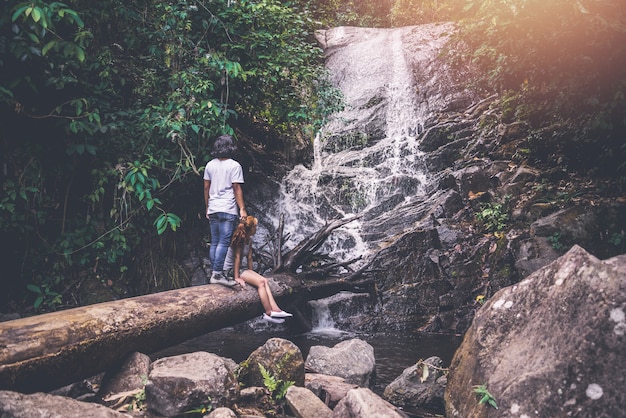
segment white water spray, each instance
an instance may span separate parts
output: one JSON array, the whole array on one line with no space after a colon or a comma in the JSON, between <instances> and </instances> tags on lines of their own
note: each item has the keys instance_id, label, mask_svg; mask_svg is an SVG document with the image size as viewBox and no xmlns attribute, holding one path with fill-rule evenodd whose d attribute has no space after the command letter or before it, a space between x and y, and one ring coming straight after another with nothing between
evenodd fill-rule
<instances>
[{"instance_id":1,"label":"white water spray","mask_svg":"<svg viewBox=\"0 0 626 418\"><path fill-rule=\"evenodd\" d=\"M364 215L393 211L394 207L415 197L424 196L428 178L418 146L423 123L432 111L432 103L425 104L418 101L416 86L403 44L403 36L411 31L423 30L424 46L419 52L425 60L432 60L443 43L440 37L445 28L437 29L434 25L404 28L382 29L340 27L327 31L327 65L336 86L342 90L347 104L346 109L338 114L319 132L314 141L314 161L310 169L301 165L294 168L282 181L278 206L268 213L274 225L278 224L280 214L284 215L284 232L290 236L286 246L291 247L318 230L328 221L358 214ZM368 254L376 244L363 238L368 229L366 216L334 231L324 244L321 251L332 255L339 260L347 260Z\"/></svg>"}]
</instances>

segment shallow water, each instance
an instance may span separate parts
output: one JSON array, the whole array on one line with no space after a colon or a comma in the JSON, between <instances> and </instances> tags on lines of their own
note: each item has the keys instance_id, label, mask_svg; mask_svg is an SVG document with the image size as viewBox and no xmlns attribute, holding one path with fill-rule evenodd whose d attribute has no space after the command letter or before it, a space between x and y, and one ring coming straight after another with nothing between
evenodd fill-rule
<instances>
[{"instance_id":1,"label":"shallow water","mask_svg":"<svg viewBox=\"0 0 626 418\"><path fill-rule=\"evenodd\" d=\"M164 357L199 351L210 352L233 360L238 363L244 361L256 349L264 344L268 339L276 337L283 338L291 341L299 347L305 360L311 346L321 345L331 347L346 339L359 338L369 343L374 349L376 364L376 375L372 390L381 396L385 387L401 374L403 370L413 365L418 361L433 356L439 356L443 361L444 367L448 367L455 352L461 342L462 337L451 335L427 334L417 334L411 335L406 333L364 334L350 333L332 329L317 330L301 334L294 334L277 327L273 329L259 321L260 331L250 331L231 328L227 328L192 339L178 345L162 350L151 355L152 360Z\"/></svg>"}]
</instances>

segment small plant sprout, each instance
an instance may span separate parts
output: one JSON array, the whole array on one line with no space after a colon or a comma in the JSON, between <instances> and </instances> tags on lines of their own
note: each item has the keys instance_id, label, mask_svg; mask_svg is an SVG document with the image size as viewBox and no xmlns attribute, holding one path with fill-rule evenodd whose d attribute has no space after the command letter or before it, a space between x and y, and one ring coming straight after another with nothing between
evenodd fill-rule
<instances>
[{"instance_id":1,"label":"small plant sprout","mask_svg":"<svg viewBox=\"0 0 626 418\"><path fill-rule=\"evenodd\" d=\"M498 408L495 398L487 389L486 385L476 385L473 389L479 399L477 403L481 404L485 403L495 409L499 409Z\"/></svg>"},{"instance_id":2,"label":"small plant sprout","mask_svg":"<svg viewBox=\"0 0 626 418\"><path fill-rule=\"evenodd\" d=\"M185 412L182 414L200 414L204 415L209 413L213 410L212 401L211 397L207 397L207 402L194 409Z\"/></svg>"}]
</instances>

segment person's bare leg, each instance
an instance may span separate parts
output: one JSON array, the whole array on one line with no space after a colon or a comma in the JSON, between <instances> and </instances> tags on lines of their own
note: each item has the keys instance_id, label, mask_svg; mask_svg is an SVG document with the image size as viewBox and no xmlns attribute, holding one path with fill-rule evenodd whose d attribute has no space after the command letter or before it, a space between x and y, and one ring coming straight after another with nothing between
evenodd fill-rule
<instances>
[{"instance_id":1,"label":"person's bare leg","mask_svg":"<svg viewBox=\"0 0 626 418\"><path fill-rule=\"evenodd\" d=\"M264 284L264 285L270 305L273 311L278 312L282 311L282 310L277 304L274 298L269 285L268 281L265 277Z\"/></svg>"},{"instance_id":2,"label":"person's bare leg","mask_svg":"<svg viewBox=\"0 0 626 418\"><path fill-rule=\"evenodd\" d=\"M240 278L246 282L256 287L262 304L264 308L267 315L271 315L271 311L280 312L281 310L277 305L272 295L266 278L255 272L251 270L246 270L241 273Z\"/></svg>"}]
</instances>

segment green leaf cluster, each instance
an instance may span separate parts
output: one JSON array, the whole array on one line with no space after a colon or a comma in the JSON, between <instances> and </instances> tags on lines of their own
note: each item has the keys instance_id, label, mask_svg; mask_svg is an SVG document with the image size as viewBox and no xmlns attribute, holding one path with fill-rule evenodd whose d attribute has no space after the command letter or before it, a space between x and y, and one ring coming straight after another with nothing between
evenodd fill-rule
<instances>
[{"instance_id":1,"label":"green leaf cluster","mask_svg":"<svg viewBox=\"0 0 626 418\"><path fill-rule=\"evenodd\" d=\"M504 204L498 203L486 203L481 205L479 210L476 214L476 218L485 228L489 232L497 232L502 231L507 227L508 215Z\"/></svg>"},{"instance_id":2,"label":"green leaf cluster","mask_svg":"<svg viewBox=\"0 0 626 418\"><path fill-rule=\"evenodd\" d=\"M474 393L477 395L479 404L486 404L497 410L498 408L495 397L490 393L485 385L478 385L473 387Z\"/></svg>"},{"instance_id":3,"label":"green leaf cluster","mask_svg":"<svg viewBox=\"0 0 626 418\"><path fill-rule=\"evenodd\" d=\"M286 394L288 389L296 383L292 381L284 381L277 378L271 373L260 363L258 363L259 370L263 378L263 382L265 387L269 392L271 396L274 406L281 407L284 402Z\"/></svg>"}]
</instances>

